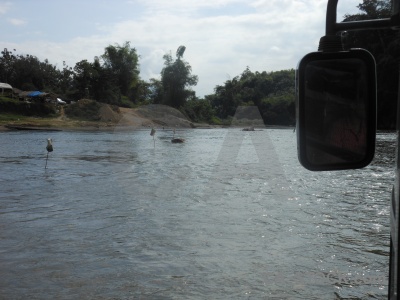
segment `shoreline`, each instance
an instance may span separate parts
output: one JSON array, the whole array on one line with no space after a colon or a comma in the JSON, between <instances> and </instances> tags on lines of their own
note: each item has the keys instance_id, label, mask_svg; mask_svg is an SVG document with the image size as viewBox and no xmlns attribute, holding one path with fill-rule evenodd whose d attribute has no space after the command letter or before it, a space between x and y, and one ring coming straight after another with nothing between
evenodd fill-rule
<instances>
[{"instance_id":1,"label":"shoreline","mask_svg":"<svg viewBox=\"0 0 400 300\"><path fill-rule=\"evenodd\" d=\"M21 116L15 120L4 120L0 122L0 132L23 130L40 131L115 131L138 130L147 130L153 128L157 130L190 129L236 128L244 130L254 127L254 131L259 131L265 129L293 129L295 126L263 125L260 124L254 125L252 120L247 120L228 125L218 125L203 123L196 123L189 120L182 114L178 111L161 105L145 107L140 107L135 109L123 108L119 108L117 112L112 110L106 105L99 111L99 120L95 121L80 120L67 118L62 112L61 116L52 118L30 117Z\"/></svg>"},{"instance_id":2,"label":"shoreline","mask_svg":"<svg viewBox=\"0 0 400 300\"><path fill-rule=\"evenodd\" d=\"M0 132L21 131L51 131L58 132L56 131L77 132L85 132L83 131L94 132L99 131L101 132L122 131L148 130L153 127L147 126L132 126L128 125L102 126L91 125L87 126L66 126L56 127L50 126L50 127L22 125L14 125L6 124L4 125L0 125ZM201 125L188 128L189 127L170 127L154 126L155 129L160 130L172 130L176 128L177 130L188 129L224 129L233 128L248 132L243 126L211 125ZM267 129L290 129L294 130L296 127L292 126L267 125L264 127L258 127L251 131L261 131Z\"/></svg>"}]
</instances>

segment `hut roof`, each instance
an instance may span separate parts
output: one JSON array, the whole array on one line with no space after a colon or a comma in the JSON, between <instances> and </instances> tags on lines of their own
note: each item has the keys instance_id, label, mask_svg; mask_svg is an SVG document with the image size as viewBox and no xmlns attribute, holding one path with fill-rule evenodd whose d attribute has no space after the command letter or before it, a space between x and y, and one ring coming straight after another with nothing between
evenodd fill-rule
<instances>
[{"instance_id":1,"label":"hut roof","mask_svg":"<svg viewBox=\"0 0 400 300\"><path fill-rule=\"evenodd\" d=\"M4 83L0 83L0 88L5 89L12 89L12 86L10 84Z\"/></svg>"}]
</instances>

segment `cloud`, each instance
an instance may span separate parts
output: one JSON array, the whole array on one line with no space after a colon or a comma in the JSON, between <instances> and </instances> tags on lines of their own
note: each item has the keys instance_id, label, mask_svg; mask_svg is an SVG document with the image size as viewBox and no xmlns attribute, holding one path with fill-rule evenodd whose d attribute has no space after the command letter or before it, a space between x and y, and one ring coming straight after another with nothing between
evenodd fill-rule
<instances>
[{"instance_id":1,"label":"cloud","mask_svg":"<svg viewBox=\"0 0 400 300\"><path fill-rule=\"evenodd\" d=\"M139 0L135 1L146 7L149 14L153 14L159 12L163 12L167 11L172 12L176 15L177 14L183 14L187 15L191 13L194 13L202 9L213 8L218 8L225 7L231 5L239 5L244 2L241 0L219 0L207 1L185 0L174 0L170 1L158 0Z\"/></svg>"},{"instance_id":2,"label":"cloud","mask_svg":"<svg viewBox=\"0 0 400 300\"><path fill-rule=\"evenodd\" d=\"M9 2L0 2L0 15L5 14L6 14L7 11L11 8L12 4Z\"/></svg>"},{"instance_id":3,"label":"cloud","mask_svg":"<svg viewBox=\"0 0 400 300\"><path fill-rule=\"evenodd\" d=\"M163 64L162 55L170 51L174 55L177 48L181 44L187 47L184 57L191 65L193 73L199 76L199 88L200 94L212 93L215 86L224 82L227 74L234 76L239 75L248 65L253 70L265 70L269 71L295 67L297 60L313 46L316 48L319 37L323 35L324 25L324 10L318 16L312 8L305 16L297 16L298 7L289 0L287 10L281 11L261 9L261 5L268 6L268 2L258 4L259 11L237 16L222 15L212 16L201 16L193 19L188 15L172 14L168 11L159 10L157 14L149 15L142 19L123 22L117 24L109 29L109 35L113 36L114 40L123 41L130 37L131 45L138 47L141 58L141 74L146 78L160 73ZM317 40L314 27L320 23L320 33ZM311 14L314 21L310 21Z\"/></svg>"},{"instance_id":4,"label":"cloud","mask_svg":"<svg viewBox=\"0 0 400 300\"><path fill-rule=\"evenodd\" d=\"M10 18L9 20L8 18L8 22L15 26L20 26L26 24L26 21L19 19L14 18Z\"/></svg>"}]
</instances>

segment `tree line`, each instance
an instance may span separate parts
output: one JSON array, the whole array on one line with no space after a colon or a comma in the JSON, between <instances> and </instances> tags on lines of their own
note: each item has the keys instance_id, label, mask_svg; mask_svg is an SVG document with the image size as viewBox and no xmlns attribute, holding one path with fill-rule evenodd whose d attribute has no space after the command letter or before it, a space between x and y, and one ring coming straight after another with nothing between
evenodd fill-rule
<instances>
[{"instance_id":1,"label":"tree line","mask_svg":"<svg viewBox=\"0 0 400 300\"><path fill-rule=\"evenodd\" d=\"M213 93L200 99L192 89L198 82L198 76L192 74L192 69L189 63L183 59L185 46L178 47L174 58L170 52L163 56L164 65L160 73L160 79L155 78L145 81L140 77L139 56L135 48L131 47L130 42L106 46L102 55L96 56L92 62L85 59L75 64L73 68L63 63L61 69L49 63L47 59L42 62L36 56L16 54L16 50L11 51L5 48L0 54L0 82L5 82L23 90L39 90L56 93L66 100L93 99L100 102L126 107L132 107L148 104L164 104L179 109L194 122L229 123L238 106L257 106L266 125L295 125L295 93L294 88L295 70L291 70L252 72L248 66L240 75L227 80L221 85L216 86ZM397 31L386 29L375 30L353 31L342 35L345 48L359 47L369 50L374 56L377 63L378 83L378 128L394 128L396 121L397 92L400 38ZM344 21L350 21L390 17L390 0L365 0L358 6L360 13L353 15L346 15Z\"/></svg>"},{"instance_id":2,"label":"tree line","mask_svg":"<svg viewBox=\"0 0 400 300\"><path fill-rule=\"evenodd\" d=\"M73 68L64 63L60 70L46 60L42 61L32 55L15 54L16 50L12 51L5 49L1 52L0 61L0 80L25 91L39 90L54 93L66 100L73 101L86 98L109 104L125 107L132 107L149 104L165 104L181 110L189 118L195 122L228 123L239 105L256 105L261 109L264 121L268 124L294 125L294 70L289 70L274 72L253 72L247 67L242 74L226 81L223 85L215 87L215 93L200 99L192 89L198 82L198 76L192 74L191 65L182 58L187 47L181 46L177 49L175 59L170 52L163 56L164 65L160 73L160 79L153 78L146 82L140 78L139 59L136 49L131 47L130 42L126 42L122 45L110 45L105 48L102 55L94 57L94 61L82 60L76 63Z\"/></svg>"}]
</instances>

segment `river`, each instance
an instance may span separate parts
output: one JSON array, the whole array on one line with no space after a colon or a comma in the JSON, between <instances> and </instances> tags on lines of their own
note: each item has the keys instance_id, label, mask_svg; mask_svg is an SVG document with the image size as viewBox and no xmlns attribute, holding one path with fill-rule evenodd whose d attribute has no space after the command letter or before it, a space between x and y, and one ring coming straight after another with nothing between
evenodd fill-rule
<instances>
[{"instance_id":1,"label":"river","mask_svg":"<svg viewBox=\"0 0 400 300\"><path fill-rule=\"evenodd\" d=\"M266 129L250 132L230 128L177 130L176 137L185 138L185 144L170 143L173 133L169 130L157 130L154 141L149 130L102 132L70 132L16 131L0 133L0 299L319 299L385 299L387 292L389 249L390 194L394 179L395 133L378 132L376 157L371 165L363 169L331 172L311 172L304 169L297 160L295 132L289 129ZM54 151L49 153L46 167L46 138L53 138Z\"/></svg>"}]
</instances>

